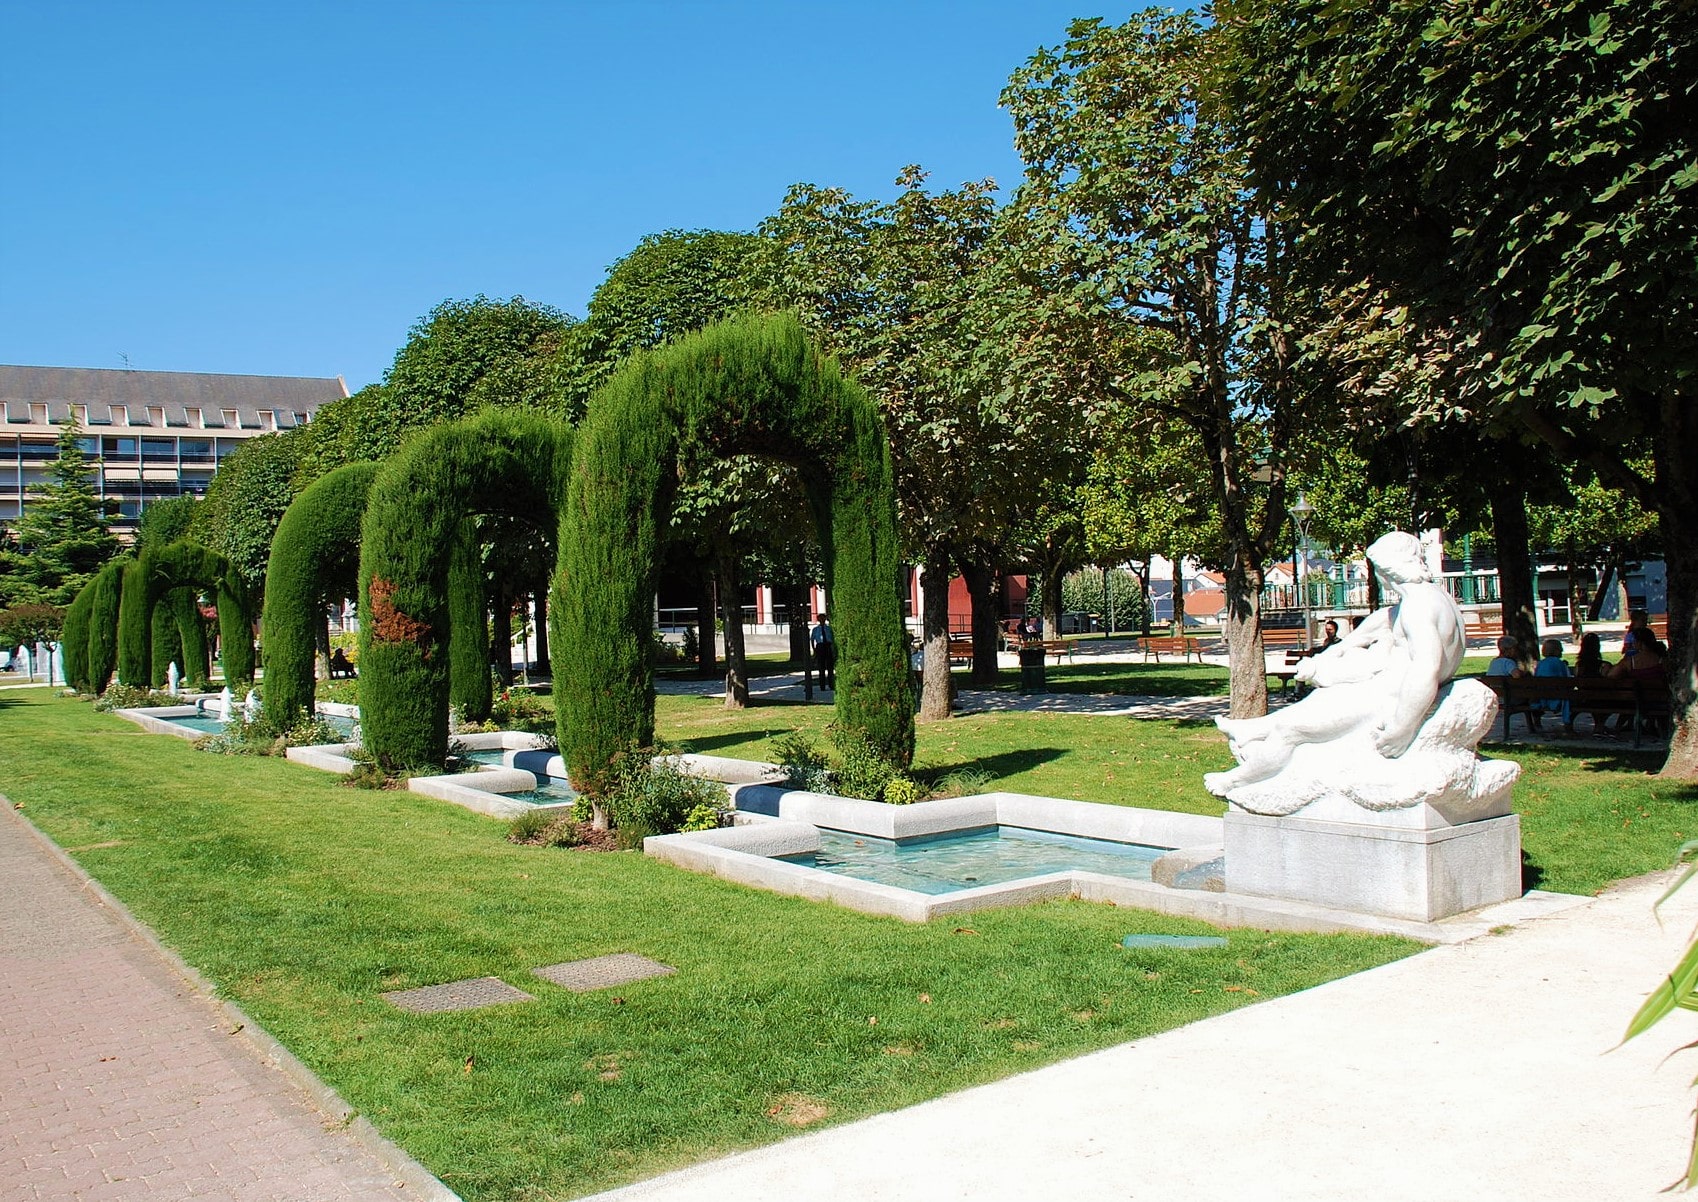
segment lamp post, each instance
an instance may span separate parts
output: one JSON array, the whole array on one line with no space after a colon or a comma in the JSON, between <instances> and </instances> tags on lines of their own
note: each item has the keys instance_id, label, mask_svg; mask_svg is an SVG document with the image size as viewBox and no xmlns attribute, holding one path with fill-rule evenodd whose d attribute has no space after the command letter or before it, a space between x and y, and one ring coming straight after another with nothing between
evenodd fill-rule
<instances>
[{"instance_id":1,"label":"lamp post","mask_svg":"<svg viewBox=\"0 0 1698 1202\"><path fill-rule=\"evenodd\" d=\"M1302 558L1306 562L1308 554L1308 523L1314 511L1301 492L1289 512L1298 535ZM1299 590L1301 610L1303 617L1304 644L1305 650L1313 648L1309 610L1309 596L1303 585L1301 569L1294 569L1294 583Z\"/></svg>"}]
</instances>

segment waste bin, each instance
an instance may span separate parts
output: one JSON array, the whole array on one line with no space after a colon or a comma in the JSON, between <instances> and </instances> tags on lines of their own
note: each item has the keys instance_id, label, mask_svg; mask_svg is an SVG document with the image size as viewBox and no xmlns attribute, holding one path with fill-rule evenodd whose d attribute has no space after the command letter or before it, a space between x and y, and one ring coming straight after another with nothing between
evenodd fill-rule
<instances>
[{"instance_id":1,"label":"waste bin","mask_svg":"<svg viewBox=\"0 0 1698 1202\"><path fill-rule=\"evenodd\" d=\"M1045 672L1045 650L1041 645L1021 646L1018 653L1021 675L1021 692L1027 693L1044 691L1046 685Z\"/></svg>"}]
</instances>

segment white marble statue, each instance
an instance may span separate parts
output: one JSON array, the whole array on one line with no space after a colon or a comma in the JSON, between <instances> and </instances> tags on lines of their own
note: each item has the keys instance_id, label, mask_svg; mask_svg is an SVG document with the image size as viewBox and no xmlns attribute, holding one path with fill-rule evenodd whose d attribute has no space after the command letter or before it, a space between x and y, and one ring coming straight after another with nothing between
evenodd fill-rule
<instances>
[{"instance_id":1,"label":"white marble statue","mask_svg":"<svg viewBox=\"0 0 1698 1202\"><path fill-rule=\"evenodd\" d=\"M175 661L171 661L168 666L167 675L167 686L169 694L173 696L181 695L179 686L180 678L177 666Z\"/></svg>"},{"instance_id":2,"label":"white marble statue","mask_svg":"<svg viewBox=\"0 0 1698 1202\"><path fill-rule=\"evenodd\" d=\"M244 721L251 723L257 719L260 713L260 702L254 689L250 688L247 693L243 703L243 713Z\"/></svg>"},{"instance_id":3,"label":"white marble statue","mask_svg":"<svg viewBox=\"0 0 1698 1202\"><path fill-rule=\"evenodd\" d=\"M1415 536L1396 531L1380 539L1366 552L1393 604L1372 614L1332 648L1301 663L1296 678L1312 687L1307 697L1258 719L1216 719L1239 766L1204 776L1208 791L1249 812L1277 815L1297 814L1345 821L1371 821L1373 814L1427 805L1450 824L1508 813L1509 789L1519 769L1514 763L1481 760L1474 751L1496 714L1496 695L1477 681L1452 682L1466 650L1461 611L1447 590L1431 578Z\"/></svg>"}]
</instances>

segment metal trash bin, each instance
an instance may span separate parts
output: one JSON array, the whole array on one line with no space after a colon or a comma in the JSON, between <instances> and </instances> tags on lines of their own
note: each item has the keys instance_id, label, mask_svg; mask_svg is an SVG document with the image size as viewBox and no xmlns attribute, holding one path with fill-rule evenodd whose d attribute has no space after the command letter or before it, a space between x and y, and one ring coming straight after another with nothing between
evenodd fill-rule
<instances>
[{"instance_id":1,"label":"metal trash bin","mask_svg":"<svg viewBox=\"0 0 1698 1202\"><path fill-rule=\"evenodd\" d=\"M1043 692L1046 688L1045 665L1045 649L1040 645L1035 646L1022 646L1018 653L1021 675L1021 693Z\"/></svg>"}]
</instances>

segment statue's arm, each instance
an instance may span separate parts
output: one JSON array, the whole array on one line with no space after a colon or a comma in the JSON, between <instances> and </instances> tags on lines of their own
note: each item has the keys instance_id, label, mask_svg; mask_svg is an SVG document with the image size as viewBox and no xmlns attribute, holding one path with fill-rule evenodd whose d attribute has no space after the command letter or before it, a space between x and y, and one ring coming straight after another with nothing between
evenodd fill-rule
<instances>
[{"instance_id":1,"label":"statue's arm","mask_svg":"<svg viewBox=\"0 0 1698 1202\"><path fill-rule=\"evenodd\" d=\"M1440 616L1429 613L1410 613L1406 599L1400 631L1409 665L1389 715L1374 734L1376 749L1387 758L1396 757L1408 748L1445 680L1444 659L1445 639Z\"/></svg>"}]
</instances>

